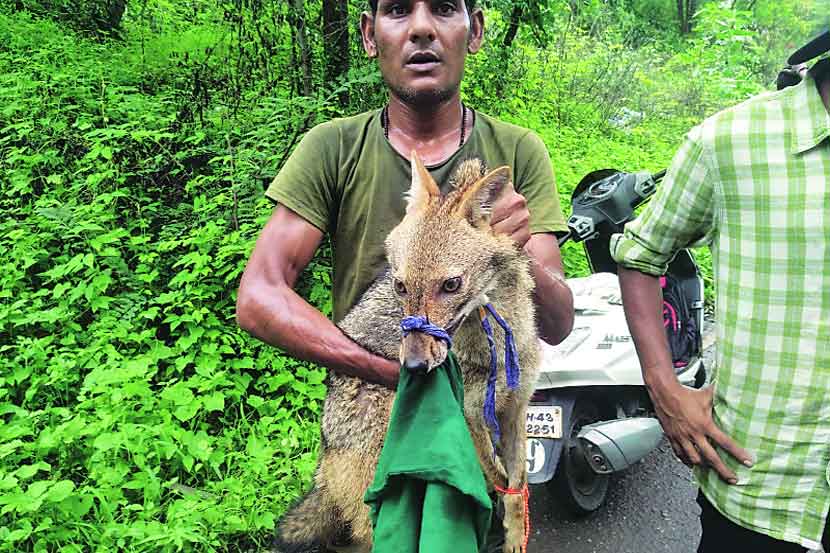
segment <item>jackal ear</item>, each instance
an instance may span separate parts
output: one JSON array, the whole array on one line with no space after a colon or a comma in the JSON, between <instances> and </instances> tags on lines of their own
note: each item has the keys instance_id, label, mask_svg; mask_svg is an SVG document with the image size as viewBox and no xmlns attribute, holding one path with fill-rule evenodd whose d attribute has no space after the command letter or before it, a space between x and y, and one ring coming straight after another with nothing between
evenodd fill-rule
<instances>
[{"instance_id":1,"label":"jackal ear","mask_svg":"<svg viewBox=\"0 0 830 553\"><path fill-rule=\"evenodd\" d=\"M414 149L411 153L411 165L412 181L411 186L405 197L407 201L407 206L406 213L410 214L426 208L429 203L432 199L440 197L440 191L438 186L421 161Z\"/></svg>"},{"instance_id":2,"label":"jackal ear","mask_svg":"<svg viewBox=\"0 0 830 553\"><path fill-rule=\"evenodd\" d=\"M492 207L504 192L512 188L512 178L510 166L502 166L488 173L465 190L456 211L456 215L465 218L475 227L489 226Z\"/></svg>"}]
</instances>

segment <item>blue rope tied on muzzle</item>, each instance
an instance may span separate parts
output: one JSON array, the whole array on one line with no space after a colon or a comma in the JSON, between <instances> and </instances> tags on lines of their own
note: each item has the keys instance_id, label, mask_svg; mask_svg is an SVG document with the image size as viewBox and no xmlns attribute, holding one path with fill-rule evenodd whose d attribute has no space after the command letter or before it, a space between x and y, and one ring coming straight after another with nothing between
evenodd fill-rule
<instances>
[{"instance_id":1,"label":"blue rope tied on muzzle","mask_svg":"<svg viewBox=\"0 0 830 553\"><path fill-rule=\"evenodd\" d=\"M505 333L505 367L507 388L513 390L519 386L520 370L518 354L513 333L510 326L496 311L493 305L489 303L479 309L481 324L488 341L490 352L490 367L483 411L486 424L490 428L494 445L498 444L500 439L500 428L496 415L495 391L497 379L497 356L493 329L488 318L488 314L492 316ZM400 322L404 337L411 332L423 332L436 338L446 341L450 350L452 346L452 340L449 334L443 328L429 323L425 317L416 315L406 317Z\"/></svg>"},{"instance_id":2,"label":"blue rope tied on muzzle","mask_svg":"<svg viewBox=\"0 0 830 553\"><path fill-rule=\"evenodd\" d=\"M404 337L413 331L422 332L445 341L449 350L452 346L452 340L449 334L443 328L429 323L425 317L418 315L404 317L400 324Z\"/></svg>"}]
</instances>

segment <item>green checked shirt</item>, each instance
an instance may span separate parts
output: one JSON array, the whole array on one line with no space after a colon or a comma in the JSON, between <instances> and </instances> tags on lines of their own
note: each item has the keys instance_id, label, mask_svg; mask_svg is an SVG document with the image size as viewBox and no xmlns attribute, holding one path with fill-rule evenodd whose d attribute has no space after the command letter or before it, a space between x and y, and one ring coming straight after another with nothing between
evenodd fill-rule
<instances>
[{"instance_id":1,"label":"green checked shirt","mask_svg":"<svg viewBox=\"0 0 830 553\"><path fill-rule=\"evenodd\" d=\"M690 132L674 160L658 193L640 216L611 240L611 254L621 266L660 276L680 247L709 244L712 252L716 294L717 365L714 422L754 457L754 467L746 468L722 450L718 453L738 476L737 486L723 483L714 470L699 470L697 475L702 492L724 516L749 529L810 548L818 548L830 504L830 139L830 115L823 105L813 76L809 76L800 85L760 96L711 117Z\"/></svg>"}]
</instances>

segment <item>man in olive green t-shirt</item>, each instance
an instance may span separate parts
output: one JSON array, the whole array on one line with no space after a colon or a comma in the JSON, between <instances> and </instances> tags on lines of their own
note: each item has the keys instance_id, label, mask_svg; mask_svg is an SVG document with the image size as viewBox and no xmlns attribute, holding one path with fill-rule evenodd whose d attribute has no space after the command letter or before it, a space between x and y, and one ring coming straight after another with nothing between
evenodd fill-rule
<instances>
[{"instance_id":1,"label":"man in olive green t-shirt","mask_svg":"<svg viewBox=\"0 0 830 553\"><path fill-rule=\"evenodd\" d=\"M507 234L530 255L533 269L540 335L551 344L566 338L573 323L573 299L564 279L555 232L566 230L558 201L550 159L540 139L533 133L474 112L461 104L459 92L466 54L477 52L481 45L484 21L482 10L472 8L473 1L397 0L370 0L371 10L360 17L364 51L378 62L389 91L389 102L384 109L320 125L308 132L266 193L278 204L259 238L240 282L237 305L238 324L250 333L301 358L353 376L395 388L400 363L371 354L350 340L330 321L293 291L293 286L327 232L332 236L334 247L334 318L340 320L383 267L383 239L404 215L404 193L410 186L409 152L416 150L438 183L447 186L448 177L460 160L479 156L489 167L512 166L516 191L506 194L492 209L493 230Z\"/></svg>"},{"instance_id":2,"label":"man in olive green t-shirt","mask_svg":"<svg viewBox=\"0 0 830 553\"><path fill-rule=\"evenodd\" d=\"M340 321L377 275L384 262L384 239L403 217L405 209L404 195L411 185L410 162L397 152L385 138L381 121L382 110L378 110L320 125L308 133L266 192L269 198L299 215L322 232L332 234L334 249L334 278L333 289L334 321ZM446 192L450 177L460 161L473 157L481 158L490 169L507 164L513 169L516 190L526 198L530 216L530 233L559 232L567 230L561 211L550 162L545 146L537 136L525 129L477 113L469 139L446 160L427 169Z\"/></svg>"}]
</instances>

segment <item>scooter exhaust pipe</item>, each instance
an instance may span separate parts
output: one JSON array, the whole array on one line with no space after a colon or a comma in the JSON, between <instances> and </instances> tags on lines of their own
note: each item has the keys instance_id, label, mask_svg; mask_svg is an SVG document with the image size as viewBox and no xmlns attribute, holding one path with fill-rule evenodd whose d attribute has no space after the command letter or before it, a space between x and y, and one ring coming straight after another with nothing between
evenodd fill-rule
<instances>
[{"instance_id":1,"label":"scooter exhaust pipe","mask_svg":"<svg viewBox=\"0 0 830 553\"><path fill-rule=\"evenodd\" d=\"M595 423L582 427L578 435L587 464L596 474L608 474L622 470L636 463L658 446L663 436L662 429L657 418L636 417Z\"/></svg>"}]
</instances>

